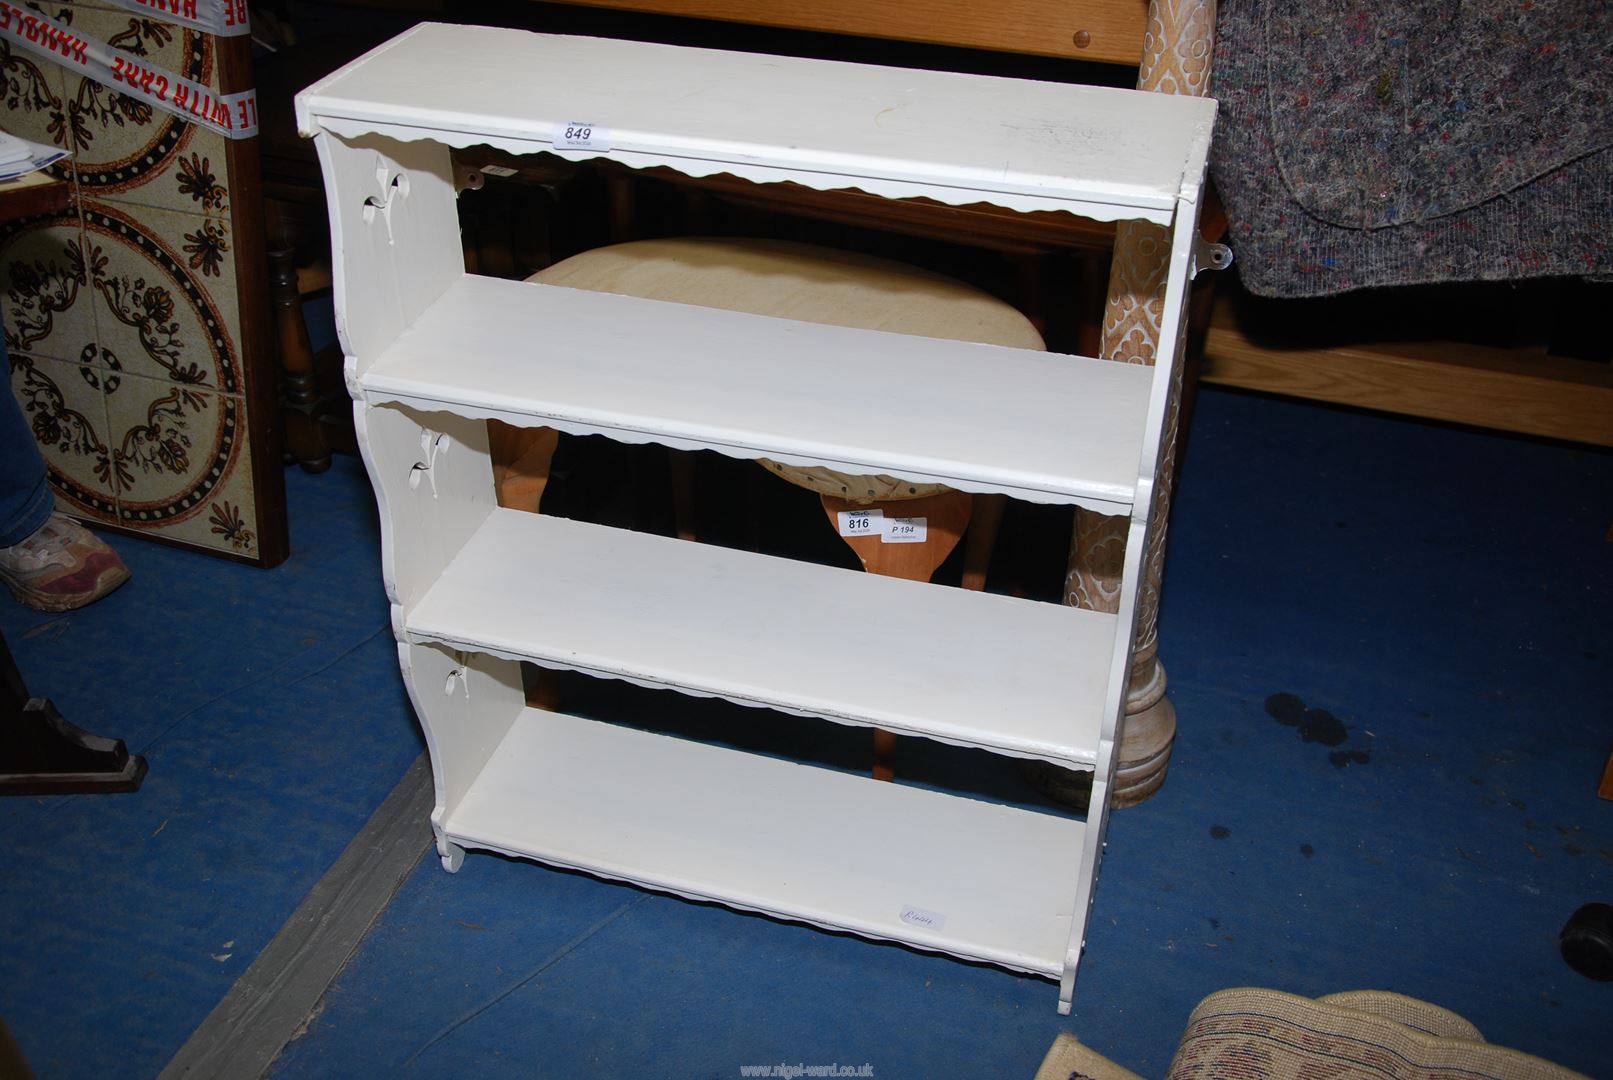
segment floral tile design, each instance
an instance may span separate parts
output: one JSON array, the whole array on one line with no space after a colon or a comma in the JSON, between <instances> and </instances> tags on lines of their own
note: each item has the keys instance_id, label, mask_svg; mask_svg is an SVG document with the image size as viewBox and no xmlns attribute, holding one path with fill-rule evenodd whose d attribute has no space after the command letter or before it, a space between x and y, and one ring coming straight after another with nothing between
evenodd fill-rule
<instances>
[{"instance_id":1,"label":"floral tile design","mask_svg":"<svg viewBox=\"0 0 1613 1080\"><path fill-rule=\"evenodd\" d=\"M7 351L76 362L95 358L96 324L88 279L84 266L82 233L78 217L71 212L15 221L0 228L0 306L3 310L4 341Z\"/></svg>"},{"instance_id":2,"label":"floral tile design","mask_svg":"<svg viewBox=\"0 0 1613 1080\"><path fill-rule=\"evenodd\" d=\"M4 127L11 134L48 145L67 146L67 129L64 69L52 62L18 47L8 41L0 41L0 75L3 79ZM72 178L71 162L63 161L49 167L44 171L59 177Z\"/></svg>"},{"instance_id":3,"label":"floral tile design","mask_svg":"<svg viewBox=\"0 0 1613 1080\"><path fill-rule=\"evenodd\" d=\"M96 369L60 361L13 353L9 357L11 391L19 402L46 459L51 484L63 509L76 515L102 521L116 521L118 508L113 480L106 395L109 381Z\"/></svg>"},{"instance_id":4,"label":"floral tile design","mask_svg":"<svg viewBox=\"0 0 1613 1080\"><path fill-rule=\"evenodd\" d=\"M94 295L94 318L102 365L231 394L242 393L241 369L234 329L238 324L238 303L231 233L225 224L208 218L148 208L134 209L85 199L81 205L86 273Z\"/></svg>"},{"instance_id":5,"label":"floral tile design","mask_svg":"<svg viewBox=\"0 0 1613 1080\"><path fill-rule=\"evenodd\" d=\"M75 183L75 203L67 212L0 225L0 298L13 394L23 403L48 462L60 505L78 516L250 558L259 558L259 535L239 330L235 242L230 204L226 139L0 41L0 81L7 130L74 151L58 171ZM214 38L95 0L45 0L41 8L84 33L150 63L219 89Z\"/></svg>"},{"instance_id":6,"label":"floral tile design","mask_svg":"<svg viewBox=\"0 0 1613 1080\"><path fill-rule=\"evenodd\" d=\"M188 384L130 374L106 397L109 431L111 482L118 494L120 524L177 539L230 549L245 555L255 555L256 530L250 456L246 436L244 402L237 396L216 394Z\"/></svg>"},{"instance_id":7,"label":"floral tile design","mask_svg":"<svg viewBox=\"0 0 1613 1080\"><path fill-rule=\"evenodd\" d=\"M185 121L74 72L56 71L63 87L64 135L53 140L74 150L73 168L80 188L87 197L228 217L228 191L224 182L226 139L221 135ZM75 28L145 62L173 71L217 89L220 80L211 36L120 9L77 4L57 4L52 9Z\"/></svg>"}]
</instances>

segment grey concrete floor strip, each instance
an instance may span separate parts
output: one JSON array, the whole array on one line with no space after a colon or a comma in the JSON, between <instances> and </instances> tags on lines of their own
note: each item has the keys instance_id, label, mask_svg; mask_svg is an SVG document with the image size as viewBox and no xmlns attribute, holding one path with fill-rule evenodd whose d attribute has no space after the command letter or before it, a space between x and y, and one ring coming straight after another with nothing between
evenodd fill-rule
<instances>
[{"instance_id":1,"label":"grey concrete floor strip","mask_svg":"<svg viewBox=\"0 0 1613 1080\"><path fill-rule=\"evenodd\" d=\"M234 1080L263 1076L287 1043L299 1032L321 999L432 842L429 817L435 801L429 757L422 753L383 803L271 941L160 1074L160 1079L227 1077Z\"/></svg>"}]
</instances>

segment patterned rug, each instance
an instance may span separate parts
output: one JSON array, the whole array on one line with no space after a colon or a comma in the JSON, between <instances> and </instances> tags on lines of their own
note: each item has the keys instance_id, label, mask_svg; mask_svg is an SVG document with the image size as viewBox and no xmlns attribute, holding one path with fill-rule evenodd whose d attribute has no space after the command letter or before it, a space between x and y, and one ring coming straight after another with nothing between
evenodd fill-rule
<instances>
[{"instance_id":1,"label":"patterned rug","mask_svg":"<svg viewBox=\"0 0 1613 1080\"><path fill-rule=\"evenodd\" d=\"M1583 1080L1581 1075L1534 1056L1486 1043L1478 1031L1459 1015L1415 999L1385 992L1361 991L1314 1000L1272 990L1241 988L1211 994L1193 1011L1166 1080L1315 1080L1362 1077L1411 1080ZM1135 1076L1063 1034L1055 1043L1037 1074L1037 1080L1137 1080Z\"/></svg>"}]
</instances>

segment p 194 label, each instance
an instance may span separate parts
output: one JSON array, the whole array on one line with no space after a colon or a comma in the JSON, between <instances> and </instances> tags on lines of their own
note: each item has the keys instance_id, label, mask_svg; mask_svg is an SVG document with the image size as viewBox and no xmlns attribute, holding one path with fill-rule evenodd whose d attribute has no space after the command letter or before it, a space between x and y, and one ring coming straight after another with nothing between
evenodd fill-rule
<instances>
[{"instance_id":1,"label":"p 194 label","mask_svg":"<svg viewBox=\"0 0 1613 1080\"><path fill-rule=\"evenodd\" d=\"M927 539L927 517L892 517L885 519L882 543L925 543Z\"/></svg>"}]
</instances>

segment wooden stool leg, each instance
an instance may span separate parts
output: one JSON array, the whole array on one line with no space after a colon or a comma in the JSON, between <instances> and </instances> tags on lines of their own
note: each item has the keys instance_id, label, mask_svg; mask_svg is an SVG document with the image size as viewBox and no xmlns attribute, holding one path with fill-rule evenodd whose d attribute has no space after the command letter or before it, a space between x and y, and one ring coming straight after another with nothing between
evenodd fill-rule
<instances>
[{"instance_id":1,"label":"wooden stool leg","mask_svg":"<svg viewBox=\"0 0 1613 1080\"><path fill-rule=\"evenodd\" d=\"M983 592L991 556L1007 502L1007 497L999 494L973 496L972 514L967 533L965 552L965 562L961 584L964 589Z\"/></svg>"},{"instance_id":2,"label":"wooden stool leg","mask_svg":"<svg viewBox=\"0 0 1613 1080\"><path fill-rule=\"evenodd\" d=\"M945 492L925 497L881 503L858 504L826 495L820 495L821 503L832 525L839 529L839 513L845 511L879 510L885 518L923 518L925 538L919 542L888 543L883 535L842 536L843 541L858 555L866 572L928 582L956 546L969 523L971 512L971 496L961 492ZM877 729L874 733L875 759L872 774L876 780L891 781L894 777L895 734Z\"/></svg>"},{"instance_id":3,"label":"wooden stool leg","mask_svg":"<svg viewBox=\"0 0 1613 1080\"><path fill-rule=\"evenodd\" d=\"M551 428L525 428L509 425L497 420L488 420L489 448L498 506L537 513L549 479L552 461L558 442L558 432ZM550 711L557 708L559 697L556 673L548 668L528 668L526 699L530 706Z\"/></svg>"},{"instance_id":4,"label":"wooden stool leg","mask_svg":"<svg viewBox=\"0 0 1613 1080\"><path fill-rule=\"evenodd\" d=\"M673 450L669 456L669 473L675 525L677 535L681 540L692 541L697 540L697 533L694 509L695 494L694 459L693 454Z\"/></svg>"},{"instance_id":5,"label":"wooden stool leg","mask_svg":"<svg viewBox=\"0 0 1613 1080\"><path fill-rule=\"evenodd\" d=\"M497 498L499 506L537 513L549 478L553 455L558 444L558 432L551 428L518 428L493 419L488 424L490 454Z\"/></svg>"}]
</instances>

